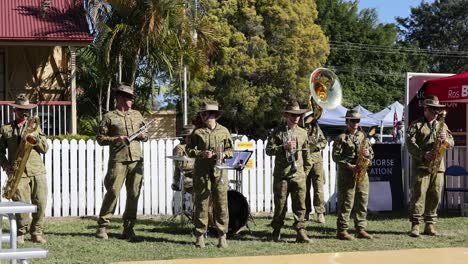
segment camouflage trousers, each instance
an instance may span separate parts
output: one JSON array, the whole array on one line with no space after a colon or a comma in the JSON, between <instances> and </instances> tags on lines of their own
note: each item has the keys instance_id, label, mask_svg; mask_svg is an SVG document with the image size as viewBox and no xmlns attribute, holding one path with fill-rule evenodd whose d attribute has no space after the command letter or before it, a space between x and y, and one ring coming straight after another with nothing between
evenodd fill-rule
<instances>
[{"instance_id":1,"label":"camouflage trousers","mask_svg":"<svg viewBox=\"0 0 468 264\"><path fill-rule=\"evenodd\" d=\"M46 175L39 175L32 177L22 177L18 186L18 188L13 200L32 204L37 206L37 211L31 214L32 216L32 222L28 213L16 214L18 235L23 235L29 232L33 235L42 235L47 201L48 188Z\"/></svg>"},{"instance_id":2,"label":"camouflage trousers","mask_svg":"<svg viewBox=\"0 0 468 264\"><path fill-rule=\"evenodd\" d=\"M319 161L314 163L307 177L306 182L306 196L305 200L306 210L306 216L312 212L311 193L311 187L313 187L313 203L314 209L316 213L321 213L321 214L325 213L325 202L323 188L324 183L323 166L323 162Z\"/></svg>"},{"instance_id":3,"label":"camouflage trousers","mask_svg":"<svg viewBox=\"0 0 468 264\"><path fill-rule=\"evenodd\" d=\"M413 223L419 223L423 221L427 223L435 223L437 218L437 209L440 201L444 178L442 172L438 172L435 176L432 176L427 168L424 169L412 168L411 172L411 188L410 211L410 221Z\"/></svg>"},{"instance_id":4,"label":"camouflage trousers","mask_svg":"<svg viewBox=\"0 0 468 264\"><path fill-rule=\"evenodd\" d=\"M306 227L305 222L305 214L306 210L305 205L305 196L306 190L305 177L296 177L288 179L283 179L275 177L273 185L274 199L274 215L272 220L271 225L274 229L280 228L284 225L284 221L287 210L287 199L289 194L291 194L292 205L292 209L294 217L294 221L293 225L296 230L303 229Z\"/></svg>"},{"instance_id":5,"label":"camouflage trousers","mask_svg":"<svg viewBox=\"0 0 468 264\"><path fill-rule=\"evenodd\" d=\"M369 187L369 180L367 175L358 183L356 183L352 172L345 168L339 168L337 175L338 186L337 195L338 200L337 217L337 227L338 231L348 230L351 211L354 210L354 224L356 229L365 229L367 225L367 211Z\"/></svg>"},{"instance_id":6,"label":"camouflage trousers","mask_svg":"<svg viewBox=\"0 0 468 264\"><path fill-rule=\"evenodd\" d=\"M206 234L209 223L209 218L210 204L212 208L213 224L220 236L228 232L229 215L228 208L228 178L227 174L224 170L223 173L218 173L214 174L212 173L200 175L195 174L193 177L194 199L194 216L193 221L195 228L196 235Z\"/></svg>"},{"instance_id":7,"label":"camouflage trousers","mask_svg":"<svg viewBox=\"0 0 468 264\"><path fill-rule=\"evenodd\" d=\"M99 216L98 222L99 226L106 226L110 223L110 219L115 211L121 188L125 181L126 191L126 199L125 210L122 217L126 226L133 226L136 220L138 201L143 179L143 161L134 161L132 162L109 162L108 171L104 180L104 185L106 189L106 193L104 196Z\"/></svg>"}]
</instances>

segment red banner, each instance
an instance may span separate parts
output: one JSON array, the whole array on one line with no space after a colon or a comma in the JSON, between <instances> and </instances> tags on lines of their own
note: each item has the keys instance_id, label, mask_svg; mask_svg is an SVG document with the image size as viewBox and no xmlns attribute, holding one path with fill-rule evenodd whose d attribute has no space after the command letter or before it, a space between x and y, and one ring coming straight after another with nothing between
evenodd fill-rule
<instances>
[{"instance_id":1,"label":"red banner","mask_svg":"<svg viewBox=\"0 0 468 264\"><path fill-rule=\"evenodd\" d=\"M468 71L455 75L447 77L428 80L425 84L425 95L434 95L438 97L440 102L468 102Z\"/></svg>"}]
</instances>

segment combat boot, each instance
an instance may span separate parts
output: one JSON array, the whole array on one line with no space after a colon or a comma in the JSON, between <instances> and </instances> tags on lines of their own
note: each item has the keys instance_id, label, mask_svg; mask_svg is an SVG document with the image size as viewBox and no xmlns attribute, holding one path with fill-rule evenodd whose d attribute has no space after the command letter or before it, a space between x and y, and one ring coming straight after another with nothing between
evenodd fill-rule
<instances>
[{"instance_id":1,"label":"combat boot","mask_svg":"<svg viewBox=\"0 0 468 264\"><path fill-rule=\"evenodd\" d=\"M220 248L227 248L228 246L226 238L226 234L222 234L224 235L220 235L219 238L217 247Z\"/></svg>"},{"instance_id":2,"label":"combat boot","mask_svg":"<svg viewBox=\"0 0 468 264\"><path fill-rule=\"evenodd\" d=\"M373 237L363 229L358 229L356 235L357 238L360 239L373 239Z\"/></svg>"},{"instance_id":3,"label":"combat boot","mask_svg":"<svg viewBox=\"0 0 468 264\"><path fill-rule=\"evenodd\" d=\"M411 237L418 237L420 236L420 232L419 225L418 223L413 223L412 226L410 234Z\"/></svg>"},{"instance_id":4,"label":"combat boot","mask_svg":"<svg viewBox=\"0 0 468 264\"><path fill-rule=\"evenodd\" d=\"M275 228L272 233L272 240L275 242L280 242L281 238L281 228Z\"/></svg>"},{"instance_id":5,"label":"combat boot","mask_svg":"<svg viewBox=\"0 0 468 264\"><path fill-rule=\"evenodd\" d=\"M308 237L305 229L301 228L302 229L297 230L297 234L296 241L298 243L311 243L311 239Z\"/></svg>"},{"instance_id":6,"label":"combat boot","mask_svg":"<svg viewBox=\"0 0 468 264\"><path fill-rule=\"evenodd\" d=\"M346 240L350 241L356 239L348 233L347 230L341 230L343 231L338 231L337 234L337 238L341 240Z\"/></svg>"},{"instance_id":7,"label":"combat boot","mask_svg":"<svg viewBox=\"0 0 468 264\"><path fill-rule=\"evenodd\" d=\"M437 233L434 227L434 224L430 223L426 223L424 231L424 234L432 236L436 236L437 234Z\"/></svg>"},{"instance_id":8,"label":"combat boot","mask_svg":"<svg viewBox=\"0 0 468 264\"><path fill-rule=\"evenodd\" d=\"M204 236L203 234L199 234L201 235L197 235L196 238L195 246L198 248L203 248L205 247Z\"/></svg>"},{"instance_id":9,"label":"combat boot","mask_svg":"<svg viewBox=\"0 0 468 264\"><path fill-rule=\"evenodd\" d=\"M105 226L101 226L97 229L95 237L101 239L106 240L108 239L107 228Z\"/></svg>"},{"instance_id":10,"label":"combat boot","mask_svg":"<svg viewBox=\"0 0 468 264\"><path fill-rule=\"evenodd\" d=\"M32 242L36 243L45 244L47 242L45 238L41 235L37 234L39 235L32 235Z\"/></svg>"},{"instance_id":11,"label":"combat boot","mask_svg":"<svg viewBox=\"0 0 468 264\"><path fill-rule=\"evenodd\" d=\"M325 224L325 218L323 213L319 213L318 215L317 213L317 223L321 224Z\"/></svg>"},{"instance_id":12,"label":"combat boot","mask_svg":"<svg viewBox=\"0 0 468 264\"><path fill-rule=\"evenodd\" d=\"M24 235L18 235L17 238L17 244L24 244L25 242L25 240Z\"/></svg>"}]
</instances>

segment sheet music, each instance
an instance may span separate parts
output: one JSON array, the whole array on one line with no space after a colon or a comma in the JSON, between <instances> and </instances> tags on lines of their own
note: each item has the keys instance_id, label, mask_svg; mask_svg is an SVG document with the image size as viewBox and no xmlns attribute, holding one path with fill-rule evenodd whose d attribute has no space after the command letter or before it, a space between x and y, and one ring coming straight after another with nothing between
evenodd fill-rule
<instances>
[{"instance_id":1,"label":"sheet music","mask_svg":"<svg viewBox=\"0 0 468 264\"><path fill-rule=\"evenodd\" d=\"M234 151L233 154L233 158L224 160L226 161L224 165L216 166L216 168L221 169L244 169L253 152L251 151Z\"/></svg>"}]
</instances>

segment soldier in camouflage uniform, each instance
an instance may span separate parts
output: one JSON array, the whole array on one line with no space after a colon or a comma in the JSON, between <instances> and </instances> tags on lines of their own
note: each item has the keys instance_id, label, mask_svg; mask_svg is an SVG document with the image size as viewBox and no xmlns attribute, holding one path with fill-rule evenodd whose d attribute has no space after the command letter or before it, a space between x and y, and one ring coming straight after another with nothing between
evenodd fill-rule
<instances>
[{"instance_id":1,"label":"soldier in camouflage uniform","mask_svg":"<svg viewBox=\"0 0 468 264\"><path fill-rule=\"evenodd\" d=\"M20 180L16 193L11 200L31 203L37 206L37 211L33 213L31 223L28 213L16 214L17 223L17 243L23 244L25 234L29 231L31 234L31 241L37 243L47 243L43 235L43 227L48 193L46 173L41 154L45 154L48 149L47 139L39 126L33 136L36 136L38 141L31 151L27 161L25 170ZM30 109L34 108L38 105L30 104L25 94L19 94L14 104L10 104L13 108L15 115L15 120L14 120L0 128L0 164L4 171L10 176L13 172L12 166L15 161L18 148L20 145L22 135L29 117ZM8 157L6 157L6 151L8 148Z\"/></svg>"},{"instance_id":2,"label":"soldier in camouflage uniform","mask_svg":"<svg viewBox=\"0 0 468 264\"><path fill-rule=\"evenodd\" d=\"M140 112L132 109L134 94L132 87L125 84L121 84L114 89L116 97L116 109L105 114L100 124L97 141L100 145L109 146L109 152L108 171L104 180L104 184L107 192L104 196L98 220L98 228L96 233L96 237L102 239L108 239L107 231L107 227L113 214L114 214L122 185L125 183L127 193L125 210L123 214L123 231L120 238L132 241L140 240L136 236L133 229L136 221L137 208L143 177L143 160L139 141L147 141L148 138L146 133L142 133L128 144L128 137L145 125L144 120Z\"/></svg>"},{"instance_id":3,"label":"soldier in camouflage uniform","mask_svg":"<svg viewBox=\"0 0 468 264\"><path fill-rule=\"evenodd\" d=\"M311 195L311 185L313 188L313 203L316 216L316 221L321 224L325 224L324 212L325 214L325 202L323 190L324 181L323 162L321 151L325 148L327 141L323 133L318 124L317 120L314 120L310 117L305 119L310 122L305 122L306 129L308 133L308 138L310 146L310 158L309 163L311 163L312 167L307 177L306 182L306 219L307 221L312 210Z\"/></svg>"},{"instance_id":4,"label":"soldier in camouflage uniform","mask_svg":"<svg viewBox=\"0 0 468 264\"><path fill-rule=\"evenodd\" d=\"M192 194L193 190L193 175L194 161L175 161L175 168L173 178L173 182L171 185L171 189L175 191L182 191L182 188L186 192ZM183 137L182 141L173 149L173 155L178 156L183 156L188 157L188 154L186 150L186 146L190 139L190 136L194 129L194 125L188 125L183 127L183 132L179 135ZM183 183L181 181L183 171Z\"/></svg>"},{"instance_id":5,"label":"soldier in camouflage uniform","mask_svg":"<svg viewBox=\"0 0 468 264\"><path fill-rule=\"evenodd\" d=\"M232 158L233 152L233 143L228 129L217 122L217 120L221 115L217 102L204 102L199 113L203 122L203 126L194 130L187 146L187 151L190 157L195 157L193 180L195 199L194 208L195 212L193 221L195 226L196 247L205 248L204 237L208 227L208 220L209 202L211 198L213 209L213 218L215 223L215 227L219 236L218 247L223 248L227 247L226 236L229 220L227 190L228 192L228 182L227 171L216 168L216 165L221 165L226 158Z\"/></svg>"},{"instance_id":6,"label":"soldier in camouflage uniform","mask_svg":"<svg viewBox=\"0 0 468 264\"><path fill-rule=\"evenodd\" d=\"M359 154L370 160L373 158L373 150L369 143L363 147L361 153L358 153L362 142L366 136L360 129L359 124L361 116L356 110L352 109L347 111L345 118L346 120L347 130L336 138L333 147L332 158L336 163L338 168L337 173L338 190L337 227L337 238L344 240L353 240L354 238L348 233L350 213L354 209L354 222L356 230L356 238L372 239L372 236L368 234L365 230L367 223L367 211L369 187L369 180L366 172L364 179L357 182L354 177L354 172L360 169L356 164Z\"/></svg>"},{"instance_id":7,"label":"soldier in camouflage uniform","mask_svg":"<svg viewBox=\"0 0 468 264\"><path fill-rule=\"evenodd\" d=\"M454 147L454 141L450 131L445 123L442 123L437 120L439 112L445 106L440 104L437 96L427 96L424 102L424 116L412 122L407 133L406 143L408 151L412 158L411 167L411 189L410 212L410 219L412 226L410 235L413 237L419 237L420 233L419 228L420 223L424 220L425 224L424 234L435 236L437 234L434 228L437 216L437 209L440 201L443 184L443 172L445 171L444 162L441 162L437 173L432 176L431 169L431 163L435 156L432 150L436 140L446 141L449 147ZM442 132L437 135L438 131Z\"/></svg>"},{"instance_id":8,"label":"soldier in camouflage uniform","mask_svg":"<svg viewBox=\"0 0 468 264\"><path fill-rule=\"evenodd\" d=\"M303 243L307 243L311 242L306 233L305 215L306 211L305 205L306 185L306 175L309 171L311 166L309 156L309 144L306 130L298 126L301 116L308 110L300 109L298 102L290 102L283 114L286 119L287 124L273 130L268 140L266 148L266 154L272 156L276 156L273 175L274 209L274 215L271 224L273 228L272 238L276 242L280 241L281 237L280 233L287 211L287 199L289 194L291 194L292 204L292 208L294 216L294 227L297 232L296 242Z\"/></svg>"}]
</instances>

